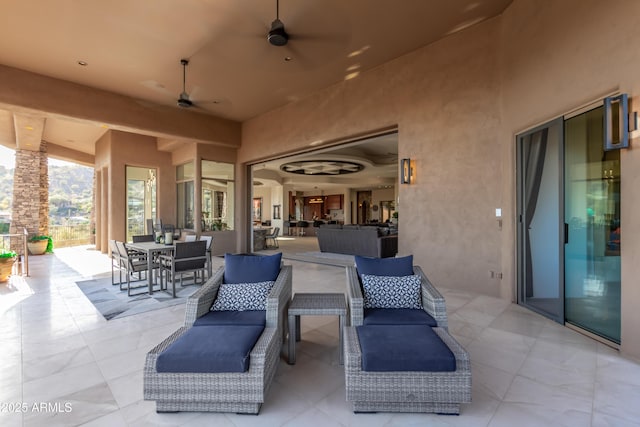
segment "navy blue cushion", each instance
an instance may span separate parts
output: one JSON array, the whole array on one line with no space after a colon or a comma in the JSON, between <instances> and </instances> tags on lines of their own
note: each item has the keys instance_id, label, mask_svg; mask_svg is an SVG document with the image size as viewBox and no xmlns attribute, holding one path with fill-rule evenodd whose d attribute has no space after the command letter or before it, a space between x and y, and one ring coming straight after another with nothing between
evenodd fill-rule
<instances>
[{"instance_id":1,"label":"navy blue cushion","mask_svg":"<svg viewBox=\"0 0 640 427\"><path fill-rule=\"evenodd\" d=\"M280 253L268 256L242 255L227 254L225 254L224 271L224 283L252 283L270 281L276 280L280 271L282 254Z\"/></svg>"},{"instance_id":2,"label":"navy blue cushion","mask_svg":"<svg viewBox=\"0 0 640 427\"><path fill-rule=\"evenodd\" d=\"M399 371L425 371L434 372L455 371L456 367L455 357L448 347L430 327L419 325L392 326L388 325L377 325L373 326L358 326L357 331L362 354L362 371L376 371L380 372Z\"/></svg>"},{"instance_id":3,"label":"navy blue cushion","mask_svg":"<svg viewBox=\"0 0 640 427\"><path fill-rule=\"evenodd\" d=\"M262 310L249 310L245 311L211 311L200 317L194 322L194 326L227 325L240 325L261 326L265 326L266 322L266 311Z\"/></svg>"},{"instance_id":4,"label":"navy blue cushion","mask_svg":"<svg viewBox=\"0 0 640 427\"><path fill-rule=\"evenodd\" d=\"M192 327L166 349L158 355L156 366L157 372L180 372L203 373L238 372L244 372L248 370L250 359L250 353L265 327L259 326L204 326L202 327Z\"/></svg>"},{"instance_id":5,"label":"navy blue cushion","mask_svg":"<svg viewBox=\"0 0 640 427\"><path fill-rule=\"evenodd\" d=\"M432 327L438 326L436 320L424 310L420 309L396 309L373 308L369 309L364 309L363 325L424 325Z\"/></svg>"},{"instance_id":6,"label":"navy blue cushion","mask_svg":"<svg viewBox=\"0 0 640 427\"><path fill-rule=\"evenodd\" d=\"M356 268L359 276L365 274L379 276L406 276L413 275L413 256L409 255L404 257L392 258L374 258L358 256L356 254L355 259Z\"/></svg>"}]
</instances>

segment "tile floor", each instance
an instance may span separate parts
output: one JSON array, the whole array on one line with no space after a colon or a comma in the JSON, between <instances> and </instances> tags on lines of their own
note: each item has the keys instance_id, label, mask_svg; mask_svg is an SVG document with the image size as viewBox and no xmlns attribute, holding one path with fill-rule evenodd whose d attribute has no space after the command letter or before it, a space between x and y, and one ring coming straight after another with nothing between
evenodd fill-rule
<instances>
[{"instance_id":1,"label":"tile floor","mask_svg":"<svg viewBox=\"0 0 640 427\"><path fill-rule=\"evenodd\" d=\"M451 333L469 350L472 359L473 403L463 405L460 417L416 414L353 414L345 399L343 368L338 363L338 323L335 317L302 317L302 341L297 348L297 365L290 366L282 359L274 382L259 416L198 413L156 414L153 402L142 401L142 370L146 351L178 327L183 319L184 307L174 307L106 322L75 285L75 281L109 271L109 259L95 251L81 247L57 250L56 255L31 257L31 276L27 279L16 278L0 287L0 426L199 426L405 426L409 425L510 426L640 426L640 364L622 357L614 350L517 306L495 298L449 289L440 288L447 301ZM293 266L293 291L344 292L344 268L292 261L286 261Z\"/></svg>"}]
</instances>

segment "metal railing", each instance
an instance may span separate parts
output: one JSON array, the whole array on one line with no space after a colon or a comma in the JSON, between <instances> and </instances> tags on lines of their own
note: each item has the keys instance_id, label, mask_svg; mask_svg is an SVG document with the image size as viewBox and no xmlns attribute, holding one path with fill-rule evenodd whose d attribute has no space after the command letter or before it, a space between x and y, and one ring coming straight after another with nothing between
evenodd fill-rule
<instances>
[{"instance_id":1,"label":"metal railing","mask_svg":"<svg viewBox=\"0 0 640 427\"><path fill-rule=\"evenodd\" d=\"M57 248L89 244L91 243L91 232L89 224L82 224L78 225L55 225L49 226L49 233L53 239L54 248L59 247Z\"/></svg>"},{"instance_id":2,"label":"metal railing","mask_svg":"<svg viewBox=\"0 0 640 427\"><path fill-rule=\"evenodd\" d=\"M7 250L14 250L18 255L18 260L17 262L20 274L23 275L29 276L29 252L27 248L27 239L28 233L26 229L23 229L23 233L19 234L0 234L0 249Z\"/></svg>"}]
</instances>

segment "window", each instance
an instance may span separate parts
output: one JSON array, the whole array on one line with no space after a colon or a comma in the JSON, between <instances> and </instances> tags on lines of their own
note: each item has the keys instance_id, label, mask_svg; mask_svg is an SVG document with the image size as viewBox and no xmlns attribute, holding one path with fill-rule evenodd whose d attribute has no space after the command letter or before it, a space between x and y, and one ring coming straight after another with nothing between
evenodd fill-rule
<instances>
[{"instance_id":1,"label":"window","mask_svg":"<svg viewBox=\"0 0 640 427\"><path fill-rule=\"evenodd\" d=\"M234 165L230 163L225 163L206 160L202 160L201 166L202 188L202 231L227 230L232 230L234 227L233 221L234 193Z\"/></svg>"},{"instance_id":2,"label":"window","mask_svg":"<svg viewBox=\"0 0 640 427\"><path fill-rule=\"evenodd\" d=\"M179 228L190 229L194 229L194 166L193 161L185 164L177 166L176 170L177 196L177 225Z\"/></svg>"},{"instance_id":3,"label":"window","mask_svg":"<svg viewBox=\"0 0 640 427\"><path fill-rule=\"evenodd\" d=\"M145 219L156 219L156 179L157 173L155 169L127 166L126 168L127 190L127 241L131 241L133 235L140 235L145 234Z\"/></svg>"}]
</instances>

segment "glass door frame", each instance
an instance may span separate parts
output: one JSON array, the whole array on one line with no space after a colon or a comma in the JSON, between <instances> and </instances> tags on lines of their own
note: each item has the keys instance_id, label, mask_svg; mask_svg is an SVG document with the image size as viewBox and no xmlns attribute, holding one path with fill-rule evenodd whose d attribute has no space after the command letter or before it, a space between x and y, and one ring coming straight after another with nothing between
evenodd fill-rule
<instances>
[{"instance_id":1,"label":"glass door frame","mask_svg":"<svg viewBox=\"0 0 640 427\"><path fill-rule=\"evenodd\" d=\"M524 150L525 138L546 128L550 129L559 125L558 142L559 169L558 196L558 215L559 221L564 219L564 178L562 173L564 137L564 117L561 116L530 129L519 133L516 137L516 183L517 189L516 193L517 203L517 268L516 287L517 303L526 307L531 310L564 325L564 243L565 235L559 224L558 243L558 276L557 280L558 290L557 314L547 311L528 303L525 292L527 277L527 268L525 244L527 240L527 228L525 211L526 207L525 196L525 180L524 176L526 172Z\"/></svg>"}]
</instances>

